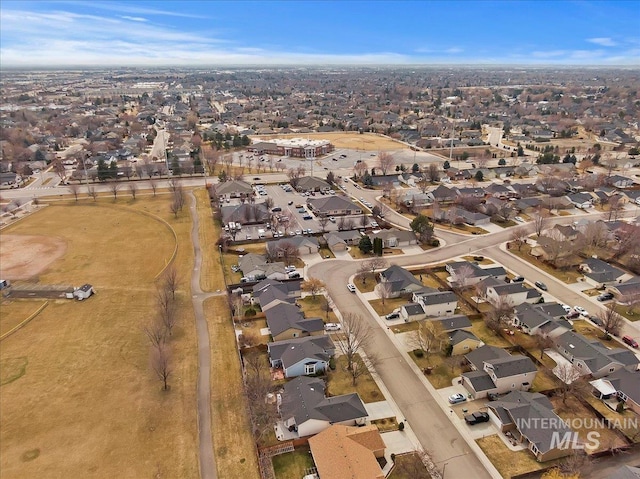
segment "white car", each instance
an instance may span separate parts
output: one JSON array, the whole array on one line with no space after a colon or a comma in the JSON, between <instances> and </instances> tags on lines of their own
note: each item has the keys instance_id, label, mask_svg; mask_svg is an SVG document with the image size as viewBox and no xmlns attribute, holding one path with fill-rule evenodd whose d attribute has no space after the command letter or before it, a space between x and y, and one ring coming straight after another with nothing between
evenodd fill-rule
<instances>
[{"instance_id":1,"label":"white car","mask_svg":"<svg viewBox=\"0 0 640 479\"><path fill-rule=\"evenodd\" d=\"M356 288L354 284L350 283L347 284L347 288L350 292L354 293L356 292Z\"/></svg>"},{"instance_id":2,"label":"white car","mask_svg":"<svg viewBox=\"0 0 640 479\"><path fill-rule=\"evenodd\" d=\"M516 216L515 219L516 221L520 222L524 222L524 219L521 217L520 216Z\"/></svg>"},{"instance_id":3,"label":"white car","mask_svg":"<svg viewBox=\"0 0 640 479\"><path fill-rule=\"evenodd\" d=\"M341 324L337 323L326 323L325 326L325 331L337 331L341 330Z\"/></svg>"},{"instance_id":4,"label":"white car","mask_svg":"<svg viewBox=\"0 0 640 479\"><path fill-rule=\"evenodd\" d=\"M569 306L565 304L561 304L561 307L566 311L564 312L568 313L570 312L572 308Z\"/></svg>"}]
</instances>

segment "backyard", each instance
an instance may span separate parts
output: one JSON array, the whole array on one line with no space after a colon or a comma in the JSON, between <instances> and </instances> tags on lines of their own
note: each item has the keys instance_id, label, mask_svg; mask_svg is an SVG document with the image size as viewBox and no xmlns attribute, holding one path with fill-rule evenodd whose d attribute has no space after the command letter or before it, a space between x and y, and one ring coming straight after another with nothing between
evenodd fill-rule
<instances>
[{"instance_id":1,"label":"backyard","mask_svg":"<svg viewBox=\"0 0 640 479\"><path fill-rule=\"evenodd\" d=\"M525 473L539 470L556 464L559 461L550 461L543 463L538 462L533 454L527 450L515 451L511 451L497 435L492 435L475 440L482 450L501 475L506 478Z\"/></svg>"},{"instance_id":2,"label":"backyard","mask_svg":"<svg viewBox=\"0 0 640 479\"><path fill-rule=\"evenodd\" d=\"M301 446L296 448L294 452L286 453L272 457L272 461L276 479L302 478L307 470L315 466L313 460L309 446Z\"/></svg>"},{"instance_id":3,"label":"backyard","mask_svg":"<svg viewBox=\"0 0 640 479\"><path fill-rule=\"evenodd\" d=\"M355 387L353 386L351 373L347 369L347 362L345 356L338 356L335 361L336 365L335 370L328 370L327 394L331 396L335 396L357 392L364 403L380 401L385 399L372 377L369 370L357 378L357 383ZM363 364L359 356L356 356L356 361L360 368L366 368Z\"/></svg>"}]
</instances>

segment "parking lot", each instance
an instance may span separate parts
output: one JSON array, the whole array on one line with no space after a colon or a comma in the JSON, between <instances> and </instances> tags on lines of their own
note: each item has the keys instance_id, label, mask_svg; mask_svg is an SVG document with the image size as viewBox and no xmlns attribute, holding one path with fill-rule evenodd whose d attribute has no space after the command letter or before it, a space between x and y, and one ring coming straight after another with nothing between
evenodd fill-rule
<instances>
[{"instance_id":1,"label":"parking lot","mask_svg":"<svg viewBox=\"0 0 640 479\"><path fill-rule=\"evenodd\" d=\"M256 240L260 238L260 230L264 230L264 239L270 239L280 237L298 235L318 235L322 233L322 229L315 214L308 209L305 202L310 198L319 198L323 196L320 192L315 192L315 196L306 196L289 187L287 191L279 184L264 185L260 176L248 178L255 186L256 196L256 203L261 203L270 197L273 201L272 211L276 209L276 213L282 218L290 218L288 223L281 223L275 231L265 224L243 225L236 237L237 241ZM325 232L332 231L337 231L340 217L336 217L334 222L329 221L325 226ZM362 219L361 215L346 216L352 220L355 228L362 228ZM367 227L376 226L375 220L371 225L372 217L367 217ZM231 204L239 204L239 200L231 200ZM340 190L336 190L336 194L341 194ZM261 195L260 190L267 193Z\"/></svg>"}]
</instances>

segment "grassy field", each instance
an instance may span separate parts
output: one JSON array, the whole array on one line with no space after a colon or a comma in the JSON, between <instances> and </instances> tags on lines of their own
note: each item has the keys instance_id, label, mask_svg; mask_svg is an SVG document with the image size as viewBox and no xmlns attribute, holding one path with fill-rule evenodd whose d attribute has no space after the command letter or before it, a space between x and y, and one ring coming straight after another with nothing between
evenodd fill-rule
<instances>
[{"instance_id":1,"label":"grassy field","mask_svg":"<svg viewBox=\"0 0 640 479\"><path fill-rule=\"evenodd\" d=\"M102 200L76 204L50 206L6 229L6 233L46 235L63 238L67 243L66 254L38 276L42 284L93 284L98 293L84 302L54 301L26 326L1 342L0 360L12 373L23 364L25 374L2 386L0 393L2 424L0 431L0 468L7 477L163 477L190 478L198 475L195 393L196 370L195 339L188 278L192 262L192 248L188 247L191 222L185 211L175 220L169 210L169 198L157 196L133 201L127 198ZM157 215L171 224L178 238L176 264L181 282L178 297L180 319L171 341L175 358L169 391L164 391L149 367L149 345L141 329L154 309L155 278L173 254L175 243L173 234L165 224L138 211ZM10 312L15 303L7 305Z\"/></svg>"},{"instance_id":2,"label":"grassy field","mask_svg":"<svg viewBox=\"0 0 640 479\"><path fill-rule=\"evenodd\" d=\"M220 227L212 219L212 214L207 191L203 189L193 191L197 201L197 208L199 223L199 237L202 250L202 266L200 282L200 286L203 291L210 291L223 290L225 286L224 282L224 278L220 272L220 257L216 242L220 235Z\"/></svg>"},{"instance_id":3,"label":"grassy field","mask_svg":"<svg viewBox=\"0 0 640 479\"><path fill-rule=\"evenodd\" d=\"M294 452L279 455L272 458L276 479L302 478L306 470L314 466L313 460L308 446L297 447Z\"/></svg>"},{"instance_id":4,"label":"grassy field","mask_svg":"<svg viewBox=\"0 0 640 479\"><path fill-rule=\"evenodd\" d=\"M274 139L294 138L302 136L309 139L325 139L330 141L337 148L344 148L368 151L409 149L406 145L395 141L390 138L369 133L360 134L356 132L327 132L325 133L304 133L304 135L296 134L285 134L267 135L252 137L264 141L268 141Z\"/></svg>"},{"instance_id":5,"label":"grassy field","mask_svg":"<svg viewBox=\"0 0 640 479\"><path fill-rule=\"evenodd\" d=\"M2 302L2 315L0 318L0 336L1 336L19 324L35 312L45 303L45 300L15 299L4 299Z\"/></svg>"},{"instance_id":6,"label":"grassy field","mask_svg":"<svg viewBox=\"0 0 640 479\"><path fill-rule=\"evenodd\" d=\"M214 297L205 301L204 308L206 313L211 344L211 400L213 440L219 478L250 478L259 477L255 444L251 433L242 379L240 362L236 346L234 329L225 297Z\"/></svg>"},{"instance_id":7,"label":"grassy field","mask_svg":"<svg viewBox=\"0 0 640 479\"><path fill-rule=\"evenodd\" d=\"M336 369L328 371L327 391L329 396L335 396L357 392L364 403L374 402L384 400L384 397L368 371L357 379L357 383L355 387L352 384L352 378L349 372L346 368L346 359L343 355L336 359ZM358 356L356 361L363 367L360 357Z\"/></svg>"},{"instance_id":8,"label":"grassy field","mask_svg":"<svg viewBox=\"0 0 640 479\"><path fill-rule=\"evenodd\" d=\"M527 450L517 451L510 451L500 438L496 435L493 435L475 440L488 458L504 478L509 478L513 476L527 472L539 470L553 464L558 461L551 461L543 463L537 462L534 455Z\"/></svg>"}]
</instances>

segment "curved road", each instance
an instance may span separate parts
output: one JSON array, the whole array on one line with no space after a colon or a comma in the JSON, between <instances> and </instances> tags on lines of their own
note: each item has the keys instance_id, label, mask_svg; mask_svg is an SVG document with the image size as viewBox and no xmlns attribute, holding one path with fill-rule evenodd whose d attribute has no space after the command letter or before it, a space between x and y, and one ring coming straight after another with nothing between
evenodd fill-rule
<instances>
[{"instance_id":1,"label":"curved road","mask_svg":"<svg viewBox=\"0 0 640 479\"><path fill-rule=\"evenodd\" d=\"M210 374L211 370L210 347L210 339L207 322L204 314L203 303L207 298L215 295L215 293L204 293L200 287L200 281L202 258L199 237L199 223L196 206L196 199L192 191L188 191L192 201L190 207L193 225L191 234L194 250L194 265L191 280L192 301L195 315L198 351L197 405L197 412L200 479L217 479L217 473L214 454L211 424L211 397Z\"/></svg>"},{"instance_id":2,"label":"curved road","mask_svg":"<svg viewBox=\"0 0 640 479\"><path fill-rule=\"evenodd\" d=\"M373 329L373 339L365 352L375 353L378 357L376 371L388 389L425 450L429 452L435 463L441 468L446 462L448 475L452 477L469 477L469 471L473 471L473 477L481 479L491 477L482 463L470 449L464 438L452 424L421 378L416 373L413 366L408 363L391 338L392 333L384 330L361 301L354 301L354 295L345 288L350 277L358 272L360 261L331 260L318 263L309 267L307 276L319 278L327 284L327 289L341 314L351 312L357 314ZM532 226L520 225L495 233L478 236L469 236L438 230L437 235L446 240L447 245L418 255L395 256L392 262L401 266L414 266L443 262L455 257L478 253L491 257L506 267L526 276L529 282L538 280L546 282L550 293L566 302L593 310L595 305L548 274L500 249L500 245L510 238L514 228L527 228ZM561 217L550 220L549 225L574 221L575 217Z\"/></svg>"}]
</instances>

